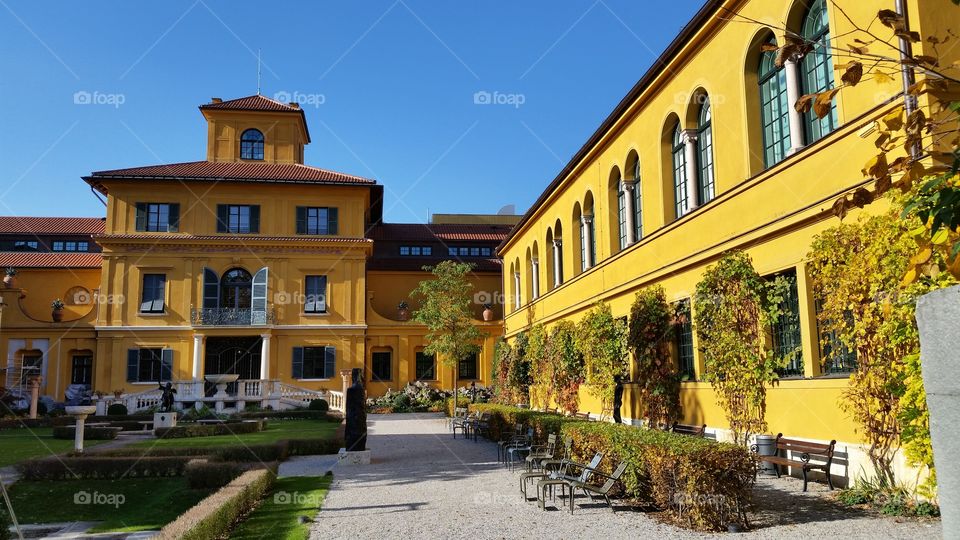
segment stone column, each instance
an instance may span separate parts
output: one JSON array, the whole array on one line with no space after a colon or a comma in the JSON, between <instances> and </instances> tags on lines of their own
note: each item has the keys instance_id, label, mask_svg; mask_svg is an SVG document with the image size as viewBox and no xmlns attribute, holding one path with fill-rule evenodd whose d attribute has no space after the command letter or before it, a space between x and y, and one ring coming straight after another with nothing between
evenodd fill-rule
<instances>
[{"instance_id":1,"label":"stone column","mask_svg":"<svg viewBox=\"0 0 960 540\"><path fill-rule=\"evenodd\" d=\"M41 377L30 377L28 382L30 393L29 416L32 419L36 419L38 412L38 406L39 392Z\"/></svg>"},{"instance_id":2,"label":"stone column","mask_svg":"<svg viewBox=\"0 0 960 540\"><path fill-rule=\"evenodd\" d=\"M593 231L592 229L593 215L583 215L581 219L584 232L583 237L584 260L585 260L583 271L585 271L594 266L593 257Z\"/></svg>"},{"instance_id":3,"label":"stone column","mask_svg":"<svg viewBox=\"0 0 960 540\"><path fill-rule=\"evenodd\" d=\"M636 180L622 180L622 189L625 203L624 207L625 217L626 239L626 246L630 246L636 242L635 231L635 213L633 192L636 187Z\"/></svg>"},{"instance_id":4,"label":"stone column","mask_svg":"<svg viewBox=\"0 0 960 540\"><path fill-rule=\"evenodd\" d=\"M553 276L554 286L557 287L562 284L562 240L554 240L552 248L553 252L554 269Z\"/></svg>"},{"instance_id":5,"label":"stone column","mask_svg":"<svg viewBox=\"0 0 960 540\"><path fill-rule=\"evenodd\" d=\"M697 150L697 130L689 129L681 132L684 144L685 160L686 185L688 204L687 212L699 206L699 193L697 187L699 184L699 172Z\"/></svg>"},{"instance_id":6,"label":"stone column","mask_svg":"<svg viewBox=\"0 0 960 540\"><path fill-rule=\"evenodd\" d=\"M532 258L531 261L532 283L532 299L536 299L539 298L539 262L538 258Z\"/></svg>"},{"instance_id":7,"label":"stone column","mask_svg":"<svg viewBox=\"0 0 960 540\"><path fill-rule=\"evenodd\" d=\"M271 334L261 334L262 342L261 341L260 379L265 380L269 379L269 368L270 364L269 360L270 356L270 348Z\"/></svg>"},{"instance_id":8,"label":"stone column","mask_svg":"<svg viewBox=\"0 0 960 540\"><path fill-rule=\"evenodd\" d=\"M514 273L514 290L515 310L521 308L521 295L520 290L521 278L521 274L519 271Z\"/></svg>"},{"instance_id":9,"label":"stone column","mask_svg":"<svg viewBox=\"0 0 960 540\"><path fill-rule=\"evenodd\" d=\"M202 379L204 347L204 335L200 334L194 334L193 353L192 374L194 381Z\"/></svg>"},{"instance_id":10,"label":"stone column","mask_svg":"<svg viewBox=\"0 0 960 540\"><path fill-rule=\"evenodd\" d=\"M786 86L786 90L788 105L787 109L788 113L790 132L790 141L791 145L788 151L788 155L793 153L804 147L805 143L805 138L802 114L796 110L795 105L800 97L800 76L798 63L796 58L790 56L784 63Z\"/></svg>"},{"instance_id":11,"label":"stone column","mask_svg":"<svg viewBox=\"0 0 960 540\"><path fill-rule=\"evenodd\" d=\"M956 344L957 322L960 318L960 285L928 293L918 299L916 317L920 333L922 375L930 417L930 432L937 477L943 537L948 540L960 539L960 468L956 466L960 459L960 440L956 436L956 427L960 419L960 380L956 376L957 351Z\"/></svg>"}]
</instances>

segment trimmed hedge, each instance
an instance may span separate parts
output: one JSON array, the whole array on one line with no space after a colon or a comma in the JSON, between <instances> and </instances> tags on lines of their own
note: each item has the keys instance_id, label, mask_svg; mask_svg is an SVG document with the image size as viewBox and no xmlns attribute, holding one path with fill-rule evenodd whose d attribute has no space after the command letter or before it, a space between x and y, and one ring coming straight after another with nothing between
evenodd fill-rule
<instances>
[{"instance_id":1,"label":"trimmed hedge","mask_svg":"<svg viewBox=\"0 0 960 540\"><path fill-rule=\"evenodd\" d=\"M111 440L116 438L121 429L113 427L89 426L84 425L84 440ZM54 438L71 440L75 438L75 433L76 429L74 425L68 426L57 426L53 428L52 433Z\"/></svg>"},{"instance_id":2,"label":"trimmed hedge","mask_svg":"<svg viewBox=\"0 0 960 540\"><path fill-rule=\"evenodd\" d=\"M129 411L125 404L119 403L113 403L108 407L107 412L107 416L127 416Z\"/></svg>"},{"instance_id":3,"label":"trimmed hedge","mask_svg":"<svg viewBox=\"0 0 960 540\"><path fill-rule=\"evenodd\" d=\"M584 422L582 420L553 413L549 413L496 404L471 404L469 408L472 411L490 413L489 426L491 440L501 440L505 434L512 433L516 424L534 427L536 439L545 439L551 433L558 433L563 425L572 422Z\"/></svg>"},{"instance_id":4,"label":"trimmed hedge","mask_svg":"<svg viewBox=\"0 0 960 540\"><path fill-rule=\"evenodd\" d=\"M155 539L160 540L204 540L225 537L234 523L243 515L252 510L271 487L275 479L275 473L269 470L261 469L245 472L221 489L204 499L172 522L163 527Z\"/></svg>"},{"instance_id":5,"label":"trimmed hedge","mask_svg":"<svg viewBox=\"0 0 960 540\"><path fill-rule=\"evenodd\" d=\"M290 456L336 454L344 444L341 437L331 439L300 439L282 440L271 444L245 445L237 445L221 447L175 447L123 448L100 452L96 455L106 457L141 457L145 456L156 457L176 456L205 457L212 461L231 462L265 462L284 461Z\"/></svg>"},{"instance_id":6,"label":"trimmed hedge","mask_svg":"<svg viewBox=\"0 0 960 540\"><path fill-rule=\"evenodd\" d=\"M552 432L573 438L574 459L588 462L597 451L605 453L601 469L608 473L623 460L629 465L622 479L626 498L650 502L656 506L671 513L678 523L697 530L724 530L731 522L746 527L746 509L750 502L757 462L753 454L744 447L666 432L639 428L618 424L573 420L557 415L498 405L479 404L471 407L475 410L489 412L491 416L491 426L510 426L518 421L533 426L541 438Z\"/></svg>"},{"instance_id":7,"label":"trimmed hedge","mask_svg":"<svg viewBox=\"0 0 960 540\"><path fill-rule=\"evenodd\" d=\"M338 422L341 419L330 416L327 411L321 411L305 409L294 409L282 411L252 411L239 413L239 417L245 419L292 419L315 420L322 420Z\"/></svg>"},{"instance_id":8,"label":"trimmed hedge","mask_svg":"<svg viewBox=\"0 0 960 540\"><path fill-rule=\"evenodd\" d=\"M324 399L315 399L310 401L308 408L312 411L326 412L329 408L328 402Z\"/></svg>"},{"instance_id":9,"label":"trimmed hedge","mask_svg":"<svg viewBox=\"0 0 960 540\"><path fill-rule=\"evenodd\" d=\"M194 459L187 463L184 473L190 487L194 489L219 489L226 485L245 472L254 469L267 469L276 474L278 466L276 462L266 463L220 462Z\"/></svg>"},{"instance_id":10,"label":"trimmed hedge","mask_svg":"<svg viewBox=\"0 0 960 540\"><path fill-rule=\"evenodd\" d=\"M341 448L345 446L344 440L338 437L331 439L295 439L287 440L288 454L290 456L337 454Z\"/></svg>"},{"instance_id":11,"label":"trimmed hedge","mask_svg":"<svg viewBox=\"0 0 960 540\"><path fill-rule=\"evenodd\" d=\"M183 475L186 463L194 458L183 456L161 457L59 457L31 460L19 463L16 467L24 480L111 479L126 477L166 477Z\"/></svg>"},{"instance_id":12,"label":"trimmed hedge","mask_svg":"<svg viewBox=\"0 0 960 540\"><path fill-rule=\"evenodd\" d=\"M13 524L7 510L6 504L0 504L0 540L9 540L13 537L9 529Z\"/></svg>"},{"instance_id":13,"label":"trimmed hedge","mask_svg":"<svg viewBox=\"0 0 960 540\"><path fill-rule=\"evenodd\" d=\"M266 428L266 419L237 422L233 422L198 424L185 424L172 427L162 428L156 428L154 432L157 438L182 438L199 437L234 434L245 434L259 432Z\"/></svg>"},{"instance_id":14,"label":"trimmed hedge","mask_svg":"<svg viewBox=\"0 0 960 540\"><path fill-rule=\"evenodd\" d=\"M0 430L23 428L33 428L66 426L75 426L75 418L68 416L58 416L56 417L46 416L34 419L26 418L7 418L0 420ZM97 422L108 422L113 423L118 421L116 416L90 416L86 418L86 422L90 423ZM153 420L152 415L145 414L126 415L121 422L127 422L141 420Z\"/></svg>"}]
</instances>

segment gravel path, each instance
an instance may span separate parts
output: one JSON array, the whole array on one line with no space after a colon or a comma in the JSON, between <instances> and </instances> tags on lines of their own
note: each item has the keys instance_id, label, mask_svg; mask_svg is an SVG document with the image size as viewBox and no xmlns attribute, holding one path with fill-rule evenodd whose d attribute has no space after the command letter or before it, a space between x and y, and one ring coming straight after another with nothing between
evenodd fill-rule
<instances>
[{"instance_id":1,"label":"gravel path","mask_svg":"<svg viewBox=\"0 0 960 540\"><path fill-rule=\"evenodd\" d=\"M540 511L535 503L522 501L517 475L497 465L495 444L451 438L444 419L432 414L405 414L401 415L370 415L368 444L374 456L371 465L334 467L333 486L313 527L311 538L513 538L703 538L726 536L695 533L659 522L655 517L620 507L615 515L605 507L582 502L572 517L567 510ZM760 527L742 536L758 538L900 538L916 540L939 537L939 522L900 522L839 507L825 496L825 488L814 483L807 494L800 493L803 483L792 479L763 479L759 480L756 497L761 506L751 520Z\"/></svg>"}]
</instances>

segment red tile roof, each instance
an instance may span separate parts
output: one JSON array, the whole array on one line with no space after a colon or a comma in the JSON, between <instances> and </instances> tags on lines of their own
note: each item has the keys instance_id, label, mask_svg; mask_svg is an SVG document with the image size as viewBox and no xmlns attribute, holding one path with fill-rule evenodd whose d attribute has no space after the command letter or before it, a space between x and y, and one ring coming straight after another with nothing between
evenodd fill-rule
<instances>
[{"instance_id":1,"label":"red tile roof","mask_svg":"<svg viewBox=\"0 0 960 540\"><path fill-rule=\"evenodd\" d=\"M199 109L240 110L274 111L285 112L303 112L297 107L293 107L288 104L277 101L258 94L258 95L249 96L225 101L208 103L200 106Z\"/></svg>"},{"instance_id":2,"label":"red tile roof","mask_svg":"<svg viewBox=\"0 0 960 540\"><path fill-rule=\"evenodd\" d=\"M100 234L104 232L105 224L105 218L61 217L32 217L0 216L0 234L32 234L36 235L57 234L77 235Z\"/></svg>"},{"instance_id":3,"label":"red tile roof","mask_svg":"<svg viewBox=\"0 0 960 540\"><path fill-rule=\"evenodd\" d=\"M220 181L264 183L309 183L322 184L371 185L376 184L375 180L300 164L290 164L255 162L219 162L197 161L190 162L148 166L111 170L96 171L90 176L83 178L90 184L105 192L100 180L113 178L130 179L206 181Z\"/></svg>"},{"instance_id":4,"label":"red tile roof","mask_svg":"<svg viewBox=\"0 0 960 540\"><path fill-rule=\"evenodd\" d=\"M0 252L0 267L13 267L18 269L27 268L100 268L102 261L102 253L76 253L54 252Z\"/></svg>"},{"instance_id":5,"label":"red tile roof","mask_svg":"<svg viewBox=\"0 0 960 540\"><path fill-rule=\"evenodd\" d=\"M510 225L472 224L382 224L371 229L367 236L373 240L388 241L473 241L498 242L504 240L511 229Z\"/></svg>"},{"instance_id":6,"label":"red tile roof","mask_svg":"<svg viewBox=\"0 0 960 540\"><path fill-rule=\"evenodd\" d=\"M422 271L423 266L435 266L442 261L450 259L474 265L473 272L502 272L502 262L498 259L467 257L461 259L452 257L375 257L370 258L367 263L367 271Z\"/></svg>"}]
</instances>

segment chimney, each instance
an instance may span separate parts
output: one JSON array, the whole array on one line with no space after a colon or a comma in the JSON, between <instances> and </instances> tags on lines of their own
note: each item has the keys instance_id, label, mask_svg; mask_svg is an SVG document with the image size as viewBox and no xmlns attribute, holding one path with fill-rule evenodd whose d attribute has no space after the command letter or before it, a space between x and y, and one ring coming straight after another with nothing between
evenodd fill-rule
<instances>
[{"instance_id":1,"label":"chimney","mask_svg":"<svg viewBox=\"0 0 960 540\"><path fill-rule=\"evenodd\" d=\"M295 102L289 102L288 105L292 108L296 109L300 109L300 107L299 103Z\"/></svg>"},{"instance_id":2,"label":"chimney","mask_svg":"<svg viewBox=\"0 0 960 540\"><path fill-rule=\"evenodd\" d=\"M211 99L211 103L215 104L218 103L222 103L222 98L218 97L212 97Z\"/></svg>"}]
</instances>

